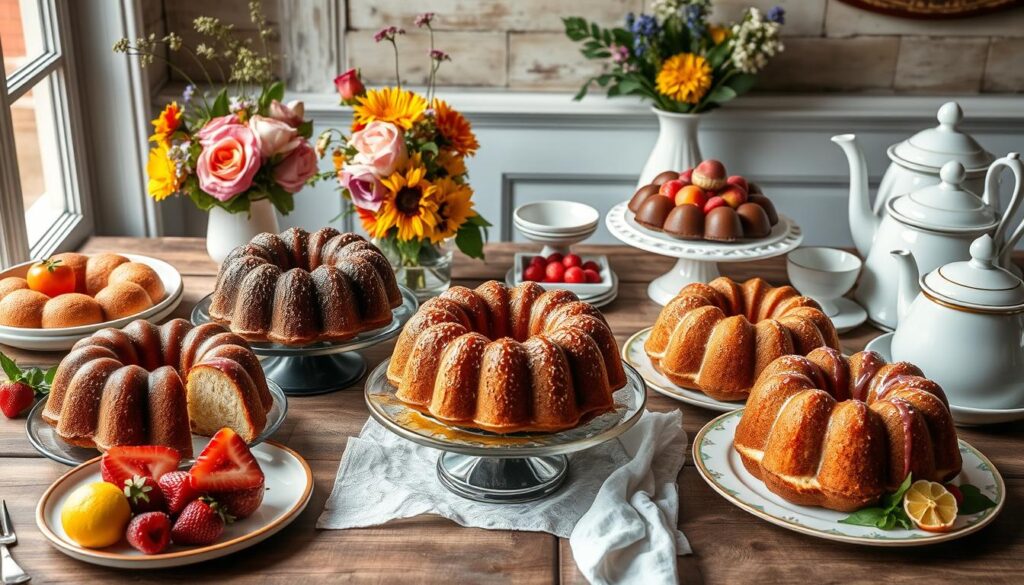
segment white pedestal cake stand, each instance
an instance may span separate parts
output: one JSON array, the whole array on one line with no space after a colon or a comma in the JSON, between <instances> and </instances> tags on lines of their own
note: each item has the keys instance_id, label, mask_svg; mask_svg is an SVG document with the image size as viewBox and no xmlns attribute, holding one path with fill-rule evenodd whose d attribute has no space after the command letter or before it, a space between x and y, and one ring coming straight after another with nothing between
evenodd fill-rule
<instances>
[{"instance_id":1,"label":"white pedestal cake stand","mask_svg":"<svg viewBox=\"0 0 1024 585\"><path fill-rule=\"evenodd\" d=\"M414 293L399 284L404 303L393 310L393 321L387 326L376 330L364 332L349 340L333 343L323 342L305 346L294 347L270 343L251 343L254 353L259 356L267 377L277 383L287 396L298 396L322 394L349 387L361 378L366 371L366 360L355 352L394 338L419 307ZM199 301L192 311L191 320L196 325L210 322L209 311L212 294Z\"/></svg>"},{"instance_id":2,"label":"white pedestal cake stand","mask_svg":"<svg viewBox=\"0 0 1024 585\"><path fill-rule=\"evenodd\" d=\"M652 281L648 287L648 297L663 306L677 295L681 288L692 282L709 282L720 275L717 262L748 262L782 255L798 247L803 239L802 231L790 218L780 215L779 220L768 237L751 242L723 243L682 240L643 227L636 223L625 201L615 206L607 213L605 221L610 232L621 241L634 247L660 255L677 258L677 262L670 271Z\"/></svg>"},{"instance_id":3,"label":"white pedestal cake stand","mask_svg":"<svg viewBox=\"0 0 1024 585\"><path fill-rule=\"evenodd\" d=\"M645 381L634 368L624 363L628 384L613 394L615 409L572 429L551 433L518 433L501 435L473 429L449 426L406 406L395 395L397 388L388 381L386 374L389 358L371 372L365 384L365 397L371 416L388 430L405 439L442 451L437 461L437 473L440 483L451 492L472 500L491 503L518 503L540 499L556 491L567 477L569 463L566 454L587 449L619 436L634 425L642 415L646 399Z\"/></svg>"}]
</instances>

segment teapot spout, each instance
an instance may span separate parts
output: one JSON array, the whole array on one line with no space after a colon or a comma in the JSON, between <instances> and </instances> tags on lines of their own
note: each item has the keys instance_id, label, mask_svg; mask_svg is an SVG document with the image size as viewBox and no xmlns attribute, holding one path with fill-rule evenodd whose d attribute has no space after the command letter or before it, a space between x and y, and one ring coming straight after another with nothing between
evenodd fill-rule
<instances>
[{"instance_id":1,"label":"teapot spout","mask_svg":"<svg viewBox=\"0 0 1024 585\"><path fill-rule=\"evenodd\" d=\"M892 250L891 255L899 263L897 290L898 301L897 306L897 321L903 321L912 303L920 292L919 275L918 267L912 252L905 250Z\"/></svg>"},{"instance_id":2,"label":"teapot spout","mask_svg":"<svg viewBox=\"0 0 1024 585\"><path fill-rule=\"evenodd\" d=\"M871 209L870 196L868 190L868 172L866 162L862 151L857 142L855 134L844 134L831 137L831 141L841 147L847 158L850 172L850 191L848 204L850 228L853 241L858 251L862 257L866 257L871 247L880 219Z\"/></svg>"}]
</instances>

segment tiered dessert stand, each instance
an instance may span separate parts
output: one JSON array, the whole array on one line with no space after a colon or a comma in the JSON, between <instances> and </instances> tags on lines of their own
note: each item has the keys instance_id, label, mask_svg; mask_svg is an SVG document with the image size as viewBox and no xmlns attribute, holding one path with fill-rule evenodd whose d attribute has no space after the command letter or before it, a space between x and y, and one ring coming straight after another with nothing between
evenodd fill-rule
<instances>
[{"instance_id":1,"label":"tiered dessert stand","mask_svg":"<svg viewBox=\"0 0 1024 585\"><path fill-rule=\"evenodd\" d=\"M626 244L653 253L679 259L670 271L652 281L648 287L648 296L661 305L667 304L687 284L694 282L708 282L719 276L718 262L749 262L782 255L798 247L803 239L802 230L790 218L780 215L778 222L767 237L748 242L726 243L680 240L659 232L647 229L635 222L633 215L625 201L612 208L606 216L605 222L611 233Z\"/></svg>"},{"instance_id":2,"label":"tiered dessert stand","mask_svg":"<svg viewBox=\"0 0 1024 585\"><path fill-rule=\"evenodd\" d=\"M554 433L520 433L501 435L478 430L449 426L404 405L395 395L397 390L386 377L389 358L371 372L365 386L365 397L371 415L388 430L405 439L443 451L437 462L438 479L445 488L460 496L477 501L493 503L517 503L540 499L556 491L567 478L569 462L566 454L590 448L621 435L638 421L643 412L646 399L645 383L637 371L625 363L627 385L614 393L615 409L572 429Z\"/></svg>"},{"instance_id":3,"label":"tiered dessert stand","mask_svg":"<svg viewBox=\"0 0 1024 585\"><path fill-rule=\"evenodd\" d=\"M393 310L393 320L388 326L363 333L349 340L333 343L323 342L301 347L293 347L270 343L251 343L253 351L260 358L267 378L277 383L288 396L300 396L322 394L339 390L350 386L360 379L366 371L366 360L356 352L396 337L419 306L414 293L399 284L404 303ZM191 315L192 322L197 325L210 322L209 310L213 294L203 298L194 308Z\"/></svg>"}]
</instances>

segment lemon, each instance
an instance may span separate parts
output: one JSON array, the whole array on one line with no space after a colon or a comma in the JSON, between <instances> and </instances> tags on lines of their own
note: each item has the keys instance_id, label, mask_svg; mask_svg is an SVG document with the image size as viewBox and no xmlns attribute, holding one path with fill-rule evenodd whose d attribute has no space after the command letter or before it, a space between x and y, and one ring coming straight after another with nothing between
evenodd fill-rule
<instances>
[{"instance_id":1,"label":"lemon","mask_svg":"<svg viewBox=\"0 0 1024 585\"><path fill-rule=\"evenodd\" d=\"M904 497L904 511L920 529L932 532L947 532L952 528L958 512L958 508L956 500L952 493L939 483L925 480L918 480L911 485Z\"/></svg>"},{"instance_id":2,"label":"lemon","mask_svg":"<svg viewBox=\"0 0 1024 585\"><path fill-rule=\"evenodd\" d=\"M130 505L124 493L115 486L106 482L96 482L80 487L72 492L63 506L61 513L62 526L69 537L81 546L89 548L103 548L116 543L124 537L126 527L131 517Z\"/></svg>"}]
</instances>

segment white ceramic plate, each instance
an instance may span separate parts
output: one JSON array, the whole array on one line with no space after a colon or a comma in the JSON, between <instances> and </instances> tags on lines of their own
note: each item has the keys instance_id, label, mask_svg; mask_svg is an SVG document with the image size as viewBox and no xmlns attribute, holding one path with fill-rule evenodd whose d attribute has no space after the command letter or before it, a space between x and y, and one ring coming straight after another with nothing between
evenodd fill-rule
<instances>
[{"instance_id":1,"label":"white ceramic plate","mask_svg":"<svg viewBox=\"0 0 1024 585\"><path fill-rule=\"evenodd\" d=\"M67 537L60 520L61 508L71 492L81 485L101 481L98 457L71 470L51 485L42 496L36 510L37 526L46 538L62 553L85 562L109 567L129 569L151 569L189 565L224 556L255 545L276 533L295 520L309 502L313 488L313 478L307 462L294 451L277 443L267 441L251 449L265 474L266 490L261 508L250 517L228 525L217 543L202 547L186 547L173 545L165 552L158 555L145 555L131 547L124 541L104 549L90 549L79 546ZM205 447L208 438L194 438L194 446L198 451Z\"/></svg>"},{"instance_id":2,"label":"white ceramic plate","mask_svg":"<svg viewBox=\"0 0 1024 585\"><path fill-rule=\"evenodd\" d=\"M716 400L699 391L683 388L674 384L666 377L655 369L650 359L644 350L644 345L654 327L649 327L636 333L628 339L621 349L624 360L638 370L649 386L659 393L676 400L707 409L720 412L729 412L743 407L744 402L727 402Z\"/></svg>"},{"instance_id":3,"label":"white ceramic plate","mask_svg":"<svg viewBox=\"0 0 1024 585\"><path fill-rule=\"evenodd\" d=\"M619 281L616 273L612 271L611 276L612 286L610 290L602 294L590 296L586 295L578 295L580 299L597 308L602 307L609 304L617 298ZM506 273L505 284L510 287L516 286L515 279L515 269L512 268Z\"/></svg>"},{"instance_id":4,"label":"white ceramic plate","mask_svg":"<svg viewBox=\"0 0 1024 585\"><path fill-rule=\"evenodd\" d=\"M694 460L700 474L712 488L736 506L762 519L787 529L824 539L872 546L901 547L930 545L960 538L981 529L995 519L1005 504L1006 489L1001 475L986 457L965 441L958 441L963 459L963 471L951 482L957 485L967 483L977 486L981 492L996 502L996 506L974 515L957 517L952 531L945 533L932 533L917 529L899 529L886 531L871 527L842 524L838 521L850 514L814 507L801 506L790 503L769 491L762 482L748 472L733 447L734 433L742 414L742 410L722 415L709 422L695 437L693 445Z\"/></svg>"},{"instance_id":5,"label":"white ceramic plate","mask_svg":"<svg viewBox=\"0 0 1024 585\"><path fill-rule=\"evenodd\" d=\"M536 283L546 290L568 290L576 294L581 298L588 297L598 297L606 294L613 289L613 281L607 255L586 255L581 257L582 262L592 261L598 264L600 268L599 272L602 279L602 283L555 283L538 282ZM512 273L514 286L521 284L526 281L522 278L523 271L529 266L531 260L539 254L533 253L515 253Z\"/></svg>"}]
</instances>

